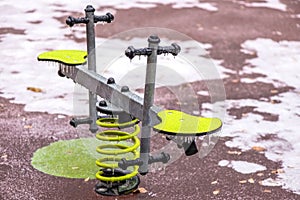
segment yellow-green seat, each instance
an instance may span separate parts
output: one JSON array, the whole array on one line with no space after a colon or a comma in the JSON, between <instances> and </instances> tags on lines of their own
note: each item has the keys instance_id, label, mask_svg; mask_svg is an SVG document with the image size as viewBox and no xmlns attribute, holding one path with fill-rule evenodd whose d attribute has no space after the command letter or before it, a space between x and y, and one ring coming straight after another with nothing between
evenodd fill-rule
<instances>
[{"instance_id":1,"label":"yellow-green seat","mask_svg":"<svg viewBox=\"0 0 300 200\"><path fill-rule=\"evenodd\" d=\"M50 51L42 53L39 55L38 56L38 60L41 61L52 61L62 63L66 65L80 65L86 63L87 52L86 51L76 50L52 50L54 51Z\"/></svg>"},{"instance_id":2,"label":"yellow-green seat","mask_svg":"<svg viewBox=\"0 0 300 200\"><path fill-rule=\"evenodd\" d=\"M153 127L154 130L161 133L169 135L186 136L199 136L209 134L216 132L220 130L222 126L222 122L220 119L216 118L207 118L194 116L175 110L165 110L158 113L158 117L161 119L161 123Z\"/></svg>"}]
</instances>

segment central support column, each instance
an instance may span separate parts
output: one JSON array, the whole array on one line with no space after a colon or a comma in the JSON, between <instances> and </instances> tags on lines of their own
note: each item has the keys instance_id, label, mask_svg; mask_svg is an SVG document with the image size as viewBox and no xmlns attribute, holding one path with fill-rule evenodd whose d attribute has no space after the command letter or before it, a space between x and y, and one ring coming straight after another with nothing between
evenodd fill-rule
<instances>
[{"instance_id":1,"label":"central support column","mask_svg":"<svg viewBox=\"0 0 300 200\"><path fill-rule=\"evenodd\" d=\"M141 158L143 164L139 167L139 172L142 176L148 173L149 156L150 150L150 142L152 126L150 113L150 109L153 105L154 98L155 84L156 71L157 59L157 53L158 47L160 40L158 36L153 35L148 38L148 43L149 43L148 47L152 50L152 54L147 57L147 61L146 76L144 92L143 115L142 123L141 144L140 148L141 150L140 155L141 153L140 160Z\"/></svg>"},{"instance_id":2,"label":"central support column","mask_svg":"<svg viewBox=\"0 0 300 200\"><path fill-rule=\"evenodd\" d=\"M105 22L110 23L114 20L114 16L110 13L106 13L106 15L98 16L94 15L95 10L92 5L88 5L85 9L85 17L76 18L69 16L66 20L66 24L71 27L77 24L86 24L87 51L88 53L88 71L92 72L96 74L96 59L95 38L95 32L94 27L95 23L100 22ZM89 124L90 126L89 130L94 133L98 131L98 126L96 125L97 115L96 105L97 101L97 97L96 93L91 91L96 91L97 84L92 85L89 81L84 79L82 83L90 85L86 88L89 90L89 117L85 119L79 119L73 118L70 122L71 125L75 127L81 124Z\"/></svg>"},{"instance_id":3,"label":"central support column","mask_svg":"<svg viewBox=\"0 0 300 200\"><path fill-rule=\"evenodd\" d=\"M85 10L86 15L86 19L88 19L88 23L86 25L87 42L88 62L88 70L95 72L96 72L96 57L95 40L94 19L94 15L95 9L91 6L87 6ZM90 128L89 128L91 132L95 132L98 130L98 126L96 125L97 115L97 110L95 109L97 101L97 95L89 90L89 117L91 121L90 126Z\"/></svg>"}]
</instances>

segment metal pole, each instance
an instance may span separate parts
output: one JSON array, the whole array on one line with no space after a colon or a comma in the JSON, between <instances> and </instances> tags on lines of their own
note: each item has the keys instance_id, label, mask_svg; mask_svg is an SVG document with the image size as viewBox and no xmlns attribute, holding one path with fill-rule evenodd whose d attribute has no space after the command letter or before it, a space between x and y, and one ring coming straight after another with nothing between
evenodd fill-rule
<instances>
[{"instance_id":1,"label":"metal pole","mask_svg":"<svg viewBox=\"0 0 300 200\"><path fill-rule=\"evenodd\" d=\"M150 110L153 104L154 99L155 81L156 73L157 55L157 51L160 40L158 36L153 35L148 38L148 47L153 50L152 51L151 55L148 56L147 61L146 76L144 92L143 114L142 125L141 141L140 152L141 156L140 157L143 163L140 167L138 172L142 175L144 175L148 173L148 167L150 148L150 141L152 125L151 119Z\"/></svg>"},{"instance_id":2,"label":"metal pole","mask_svg":"<svg viewBox=\"0 0 300 200\"><path fill-rule=\"evenodd\" d=\"M86 26L87 42L88 62L88 70L90 70L94 72L96 72L96 57L95 40L94 19L94 15L95 9L90 5L88 5L85 10L86 16L88 20L88 22ZM90 130L91 132L95 132L99 129L98 128L96 124L97 116L97 110L95 109L97 101L97 95L89 90L89 117L91 120L90 126Z\"/></svg>"},{"instance_id":3,"label":"metal pole","mask_svg":"<svg viewBox=\"0 0 300 200\"><path fill-rule=\"evenodd\" d=\"M106 13L106 15L100 16L96 16L94 15L95 9L90 5L88 5L85 10L86 17L75 18L71 16L69 16L66 20L66 24L70 26L71 27L76 24L82 23L86 24L87 45L88 59L88 71L96 73L96 58L95 39L95 35L94 24L100 21L110 23L114 20L114 16L110 13ZM71 123L71 125L75 127L80 124L90 124L90 131L95 133L98 129L96 124L97 116L96 104L97 102L96 89L92 87L88 87L89 93L89 117L86 119L77 119L73 118L70 123ZM78 68L74 71L79 70ZM85 83L88 81L84 81Z\"/></svg>"}]
</instances>

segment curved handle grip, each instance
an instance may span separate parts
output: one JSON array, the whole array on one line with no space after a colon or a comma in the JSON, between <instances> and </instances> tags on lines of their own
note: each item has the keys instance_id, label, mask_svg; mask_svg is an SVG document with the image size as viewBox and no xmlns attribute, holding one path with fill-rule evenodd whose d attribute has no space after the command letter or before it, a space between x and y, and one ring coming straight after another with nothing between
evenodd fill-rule
<instances>
[{"instance_id":1,"label":"curved handle grip","mask_svg":"<svg viewBox=\"0 0 300 200\"><path fill-rule=\"evenodd\" d=\"M82 23L86 24L90 21L89 20L88 18L75 18L71 16L69 16L66 20L66 24L70 26L71 27L75 24Z\"/></svg>"},{"instance_id":2,"label":"curved handle grip","mask_svg":"<svg viewBox=\"0 0 300 200\"><path fill-rule=\"evenodd\" d=\"M130 46L125 50L125 55L130 59L132 59L136 56L140 56L142 55L146 56L150 56L152 53L152 49L148 47L146 48L136 49L132 46ZM171 46L161 47L160 45L157 50L157 55L166 54L170 53L171 54L174 56L176 56L180 53L181 49L181 48L178 44L174 43L172 43Z\"/></svg>"},{"instance_id":3,"label":"curved handle grip","mask_svg":"<svg viewBox=\"0 0 300 200\"><path fill-rule=\"evenodd\" d=\"M127 160L124 158L123 158L118 162L118 166L122 169L125 170L129 167L132 166L139 165L139 166L143 164L143 161L139 158L138 158L134 160Z\"/></svg>"},{"instance_id":4,"label":"curved handle grip","mask_svg":"<svg viewBox=\"0 0 300 200\"><path fill-rule=\"evenodd\" d=\"M142 55L147 56L151 55L152 51L150 48L135 49L133 46L129 46L125 51L125 55L130 59L132 59L136 56L140 56Z\"/></svg>"},{"instance_id":5,"label":"curved handle grip","mask_svg":"<svg viewBox=\"0 0 300 200\"><path fill-rule=\"evenodd\" d=\"M171 46L161 47L158 48L157 53L158 55L163 54L167 54L169 53L173 55L173 56L177 56L181 50L181 48L178 44L174 43L172 43Z\"/></svg>"},{"instance_id":6,"label":"curved handle grip","mask_svg":"<svg viewBox=\"0 0 300 200\"><path fill-rule=\"evenodd\" d=\"M106 13L106 15L98 16L94 16L94 23L96 23L100 21L103 22L111 23L114 19L114 16L110 13Z\"/></svg>"},{"instance_id":7,"label":"curved handle grip","mask_svg":"<svg viewBox=\"0 0 300 200\"><path fill-rule=\"evenodd\" d=\"M150 164L158 162L161 162L165 164L170 160L170 155L164 152L162 152L159 154L154 156L150 156L149 158L149 162L148 163Z\"/></svg>"}]
</instances>

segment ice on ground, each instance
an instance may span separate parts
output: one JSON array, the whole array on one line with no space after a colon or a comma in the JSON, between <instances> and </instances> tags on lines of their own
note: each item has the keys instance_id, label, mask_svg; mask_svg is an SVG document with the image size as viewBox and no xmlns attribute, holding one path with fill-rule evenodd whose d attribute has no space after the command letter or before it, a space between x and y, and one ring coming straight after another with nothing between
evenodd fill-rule
<instances>
[{"instance_id":1,"label":"ice on ground","mask_svg":"<svg viewBox=\"0 0 300 200\"><path fill-rule=\"evenodd\" d=\"M300 73L296 73L300 70L300 41L284 41L276 42L270 39L266 38L258 38L254 40L249 40L245 42L241 45L243 49L241 50L244 52L256 52L258 58L254 58L247 61L251 66L244 66L244 73L257 73L266 75L267 77L260 80L269 81L276 84L283 83L296 88L299 88L300 84Z\"/></svg>"},{"instance_id":2,"label":"ice on ground","mask_svg":"<svg viewBox=\"0 0 300 200\"><path fill-rule=\"evenodd\" d=\"M280 180L275 180L271 178L268 178L264 180L261 182L262 185L267 186L282 186L283 184L284 183Z\"/></svg>"},{"instance_id":3,"label":"ice on ground","mask_svg":"<svg viewBox=\"0 0 300 200\"><path fill-rule=\"evenodd\" d=\"M234 137L225 143L229 147L238 148L245 152L255 146L259 146L267 150L264 153L267 158L273 161L282 162L283 164L284 173L278 174L277 182L282 183L282 187L293 191L298 194L300 194L300 184L295 177L300 177L300 137L299 133L300 107L300 94L295 92L287 92L274 97L282 103L273 104L271 101L249 99L239 100L226 100L227 108L239 108L245 106L250 106L257 107L253 110L263 113L278 115L279 117L278 121L265 121L261 115L252 113L249 113L240 119L237 119L233 116L226 115L221 136L226 137ZM204 103L203 107L209 109L210 105ZM205 115L208 114L204 112L201 114ZM264 138L268 138L270 135L270 139L262 139Z\"/></svg>"},{"instance_id":4,"label":"ice on ground","mask_svg":"<svg viewBox=\"0 0 300 200\"><path fill-rule=\"evenodd\" d=\"M2 34L0 39L2 50L2 58L0 66L0 86L1 96L8 98L15 98L11 102L25 104L25 111L37 111L73 115L73 103L74 83L70 80L57 76L57 66L37 61L38 54L42 52L57 49L86 49L86 43L76 43L68 37L73 34L77 38L85 38L85 28L81 26L76 26L69 28L56 19L72 12L83 12L87 2L72 2L72 5L67 1L42 1L34 2L30 0L25 2L16 4L8 2L0 1L0 7L3 15L0 20L1 27L14 28L22 31L25 34L14 34L12 33ZM111 51L106 50L105 55L110 54L115 55L121 51L123 56L113 57L112 63L105 63L111 65L102 73L107 77L112 76L118 79L126 79L131 80L131 89L138 87L143 87L143 83L135 83L135 77L142 77L140 67L145 68L145 57L132 59L132 62L124 56L124 50L130 45L134 45L133 41L124 41L116 40L111 42L120 48L118 49L110 48ZM166 76L163 72L158 73L157 79L158 85L168 82L172 85L193 81L205 78L215 78L210 73L202 74L196 77L194 68L187 64L190 58L182 57L178 56L175 60L171 55L159 57L160 66L164 67L165 71L171 72L180 79L179 83L172 75ZM226 71L220 65L221 61L213 60L206 58L211 45L185 41L176 41L179 42L183 52L189 52L188 55L208 69L212 65L219 66L221 70ZM130 5L140 1L132 1L128 2L120 1L112 1L106 2L100 1L88 2L96 7L112 4L116 6L121 3ZM37 93L27 90L26 87L36 87L42 89L42 93ZM101 38L95 38L98 45L105 43L105 39ZM142 47L147 46L147 37L141 40ZM162 45L171 45L170 41L162 39ZM197 1L180 1L190 4ZM176 1L164 1L172 3L177 6ZM148 1L150 5L159 1ZM8 12L8 10L14 10L14 15ZM202 46L203 50L199 51ZM26 7L22 6L26 3ZM189 66L189 70L185 69Z\"/></svg>"},{"instance_id":5,"label":"ice on ground","mask_svg":"<svg viewBox=\"0 0 300 200\"><path fill-rule=\"evenodd\" d=\"M192 0L188 1L176 1L176 4L173 5L173 8L190 8L195 7L210 11L216 11L219 9L212 3L201 3L201 1L197 1Z\"/></svg>"},{"instance_id":6,"label":"ice on ground","mask_svg":"<svg viewBox=\"0 0 300 200\"><path fill-rule=\"evenodd\" d=\"M207 91L205 91L201 90L203 91L198 91L197 94L200 95L205 96L209 96L209 92Z\"/></svg>"},{"instance_id":7,"label":"ice on ground","mask_svg":"<svg viewBox=\"0 0 300 200\"><path fill-rule=\"evenodd\" d=\"M159 1L132 1L128 2L120 1L73 1L70 5L69 1L64 0L44 1L22 0L17 3L10 1L0 1L0 8L2 15L0 22L1 27L8 27L23 30L25 34L14 34L8 33L0 36L2 58L0 66L0 84L1 97L14 98L13 102L26 104L25 109L29 111L46 111L50 113L73 114L73 102L74 82L57 76L57 67L36 61L36 57L40 52L56 49L85 49L85 43L76 43L68 39L67 35L75 35L79 38L85 38L84 27L76 27L69 29L53 17L61 17L72 12L81 13L87 4L91 4L96 7L111 6L117 9L117 6L138 7L156 6ZM275 104L261 100L227 100L226 103L231 107L252 105L257 107L255 110L279 115L279 121L275 122L269 121L264 121L261 115L251 113L241 119L237 120L228 115L224 123L223 135L235 137L232 141L225 143L231 147L237 147L243 150L248 150L254 145L266 148L266 156L271 160L283 162L284 173L278 175L283 187L300 194L300 152L299 124L300 108L300 99L299 64L299 42L288 41L276 42L266 38L246 41L243 45L244 52L255 52L259 57L247 61L253 66L245 66L243 73L262 73L268 77L255 80L271 82L276 85L287 85L295 87L294 91L272 97L281 103ZM284 11L285 5L277 1L268 1L264 4L258 2L259 6L269 6L273 2L273 7ZM258 140L267 134L276 135L275 141ZM42 89L43 93L35 93L25 89L28 87L37 87ZM110 68L106 72L107 76L117 73L123 70ZM200 113L209 117L211 105L203 104L208 108ZM131 62L125 61L132 67L142 61L137 58ZM162 62L168 62L174 58L168 57L162 57ZM195 1L181 1L190 7ZM174 8L179 5L179 1L163 1L173 3ZM223 72L231 72L224 68L218 67ZM183 59L176 59L181 67L180 62L187 61ZM97 42L101 43L102 39L97 37ZM193 75L190 80L195 80ZM13 16L11 10L15 11ZM221 64L216 60L217 65ZM243 81L250 81L248 78Z\"/></svg>"},{"instance_id":8,"label":"ice on ground","mask_svg":"<svg viewBox=\"0 0 300 200\"><path fill-rule=\"evenodd\" d=\"M219 161L218 165L224 167L229 167L240 173L245 174L249 174L254 173L259 171L263 171L267 169L265 166L254 163L249 162L245 161L234 160L230 161L226 160L222 160L220 161Z\"/></svg>"},{"instance_id":9,"label":"ice on ground","mask_svg":"<svg viewBox=\"0 0 300 200\"><path fill-rule=\"evenodd\" d=\"M223 73L226 69L220 65L221 61L208 58L208 52L211 47L211 44L203 44L193 40L175 41L165 38L160 38L161 40L160 46L168 46L174 42L180 45L181 51L178 56L175 57L171 55L159 55L157 59L156 82L155 81L156 87L168 87L178 85L185 83L203 80L220 79L228 76ZM131 60L124 55L124 51L130 44L136 48L143 48L147 46L147 36L141 38L134 38L130 40L115 39L108 39L100 43L97 49L97 72L107 78L112 77L118 85L125 85L129 87L131 91L144 88L145 81L147 57L143 56L136 56ZM84 91L77 90L75 100L79 98L83 99L87 97L84 93ZM88 107L86 103L83 109L82 102L81 105L82 110L75 113L88 114ZM185 90L189 89L189 94L197 96L196 92L190 87ZM181 94L177 91L173 91L180 102ZM143 31L138 35L151 32L154 29L150 28L145 31ZM178 34L168 29L167 31L171 31L171 35ZM135 33L141 29L129 31L130 32ZM209 90L213 88L208 85ZM128 32L123 34L128 34Z\"/></svg>"},{"instance_id":10,"label":"ice on ground","mask_svg":"<svg viewBox=\"0 0 300 200\"><path fill-rule=\"evenodd\" d=\"M182 49L178 56L175 57L171 55L162 55L158 56L156 75L156 82L157 86L175 85L179 85L183 83L192 82L200 80L205 80L218 79L226 77L225 73L226 69L220 65L222 61L208 58L208 53L211 47L211 44L204 44L191 40L183 41L173 41L166 38L161 38L160 46L169 46L171 43L176 42ZM99 61L97 69L98 72L107 78L111 76L115 79L118 84L126 84L132 89L143 88L145 79L146 69L147 57L143 56L136 56L130 61L124 54L124 49L127 49L128 45L132 45L136 48L147 47L147 36L144 38L137 38L127 41L116 39L110 39L101 44L97 48L97 58Z\"/></svg>"},{"instance_id":11,"label":"ice on ground","mask_svg":"<svg viewBox=\"0 0 300 200\"><path fill-rule=\"evenodd\" d=\"M282 162L284 173L278 174L278 178L274 180L275 183L300 195L300 182L296 180L300 179L300 138L299 131L300 109L300 78L298 73L300 65L300 41L284 41L276 42L266 38L256 38L258 39L245 41L242 45L244 53L256 52L257 57L247 61L248 65L244 67L243 73L248 74L255 73L259 73L266 77L261 77L253 79L241 79L245 82L250 82L259 81L272 83L276 86L292 86L296 89L288 92L272 96L271 99L244 99L234 100L230 99L226 100L227 108L239 108L247 106L255 107L256 113L249 113L240 119L235 119L235 117L227 114L222 133L222 136L234 137L231 141L226 142L226 146L238 148L244 151L250 150L254 146L259 146L266 149L265 154L268 159ZM268 121L263 118L262 113L278 116L278 121ZM211 104L204 104L203 107L209 111ZM269 180L264 182L266 185L271 184ZM271 101L276 99L278 103ZM209 114L204 111L204 115Z\"/></svg>"},{"instance_id":12,"label":"ice on ground","mask_svg":"<svg viewBox=\"0 0 300 200\"><path fill-rule=\"evenodd\" d=\"M261 7L274 9L278 10L285 11L287 10L287 6L279 0L263 0L265 1L257 2L239 1L237 2L248 7Z\"/></svg>"},{"instance_id":13,"label":"ice on ground","mask_svg":"<svg viewBox=\"0 0 300 200\"><path fill-rule=\"evenodd\" d=\"M216 11L218 10L214 3L210 3L204 2L197 0L182 0L178 1L174 0L166 0L162 1L158 0L129 0L131 1L116 0L104 1L90 0L72 1L72 3L67 0L55 0L49 1L45 0L41 0L37 2L33 0L19 0L17 5L9 2L0 2L0 8L2 11L1 7L4 6L7 8L17 8L17 12L19 10L44 10L45 7L50 8L58 7L61 12L78 12L83 11L86 5L93 5L94 8L111 7L115 9L143 8L143 9L156 7L159 5L166 5L170 4L174 8L178 9L183 8L189 8L193 7L203 9L209 11ZM50 13L45 13L43 14L47 15ZM26 7L23 5L26 4Z\"/></svg>"}]
</instances>

